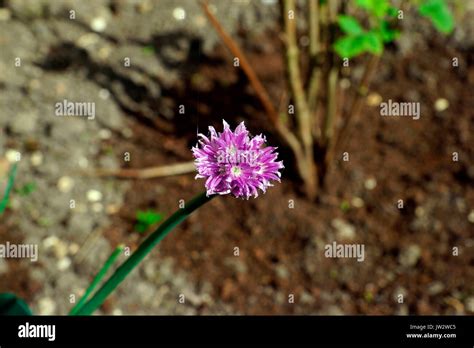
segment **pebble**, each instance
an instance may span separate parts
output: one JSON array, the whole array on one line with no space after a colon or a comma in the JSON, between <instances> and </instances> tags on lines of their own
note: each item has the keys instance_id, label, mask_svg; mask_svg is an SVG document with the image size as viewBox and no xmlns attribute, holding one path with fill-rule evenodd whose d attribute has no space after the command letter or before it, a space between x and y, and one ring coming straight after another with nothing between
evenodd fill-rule
<instances>
[{"instance_id":1,"label":"pebble","mask_svg":"<svg viewBox=\"0 0 474 348\"><path fill-rule=\"evenodd\" d=\"M41 152L36 151L36 152L33 153L30 158L30 163L31 161L32 166L36 167L40 166L43 162L43 156Z\"/></svg>"},{"instance_id":2,"label":"pebble","mask_svg":"<svg viewBox=\"0 0 474 348\"><path fill-rule=\"evenodd\" d=\"M407 248L403 250L399 256L399 261L402 266L409 267L415 266L419 259L421 255L421 248L416 244L412 244L407 247Z\"/></svg>"},{"instance_id":3,"label":"pebble","mask_svg":"<svg viewBox=\"0 0 474 348\"><path fill-rule=\"evenodd\" d=\"M474 313L474 296L471 296L466 299L465 304L466 310L472 313Z\"/></svg>"},{"instance_id":4,"label":"pebble","mask_svg":"<svg viewBox=\"0 0 474 348\"><path fill-rule=\"evenodd\" d=\"M80 249L80 246L76 243L71 243L68 248L69 253L72 255L74 255L78 253Z\"/></svg>"},{"instance_id":5,"label":"pebble","mask_svg":"<svg viewBox=\"0 0 474 348\"><path fill-rule=\"evenodd\" d=\"M439 281L434 281L436 282L431 283L428 288L428 293L431 295L437 295L441 293L445 288L444 284L443 283Z\"/></svg>"},{"instance_id":6,"label":"pebble","mask_svg":"<svg viewBox=\"0 0 474 348\"><path fill-rule=\"evenodd\" d=\"M359 197L353 197L351 200L351 205L356 208L362 208L365 204L363 200Z\"/></svg>"},{"instance_id":7,"label":"pebble","mask_svg":"<svg viewBox=\"0 0 474 348\"><path fill-rule=\"evenodd\" d=\"M350 88L351 84L350 80L346 78L342 78L340 82L340 85L342 89L346 89Z\"/></svg>"},{"instance_id":8,"label":"pebble","mask_svg":"<svg viewBox=\"0 0 474 348\"><path fill-rule=\"evenodd\" d=\"M354 226L343 220L339 218L335 218L337 219L332 220L331 224L333 228L335 228L338 239L347 240L353 240L356 236L356 231Z\"/></svg>"},{"instance_id":9,"label":"pebble","mask_svg":"<svg viewBox=\"0 0 474 348\"><path fill-rule=\"evenodd\" d=\"M106 22L105 18L101 17L95 17L91 22L91 29L97 32L103 32L107 26L107 22Z\"/></svg>"},{"instance_id":10,"label":"pebble","mask_svg":"<svg viewBox=\"0 0 474 348\"><path fill-rule=\"evenodd\" d=\"M184 9L180 7L178 7L173 10L173 17L177 20L184 20L186 16L186 13Z\"/></svg>"},{"instance_id":11,"label":"pebble","mask_svg":"<svg viewBox=\"0 0 474 348\"><path fill-rule=\"evenodd\" d=\"M88 162L87 158L86 158L82 156L78 159L78 163L79 167L83 168L87 168L89 163Z\"/></svg>"},{"instance_id":12,"label":"pebble","mask_svg":"<svg viewBox=\"0 0 474 348\"><path fill-rule=\"evenodd\" d=\"M74 180L71 177L67 176L63 176L58 180L57 185L59 191L65 193L67 193L71 191L75 184Z\"/></svg>"},{"instance_id":13,"label":"pebble","mask_svg":"<svg viewBox=\"0 0 474 348\"><path fill-rule=\"evenodd\" d=\"M87 193L87 200L91 202L98 202L102 200L103 196L101 192L97 190L89 190Z\"/></svg>"},{"instance_id":14,"label":"pebble","mask_svg":"<svg viewBox=\"0 0 474 348\"><path fill-rule=\"evenodd\" d=\"M381 104L382 100L382 98L380 94L376 93L370 93L367 97L367 101L366 101L368 106L378 106Z\"/></svg>"},{"instance_id":15,"label":"pebble","mask_svg":"<svg viewBox=\"0 0 474 348\"><path fill-rule=\"evenodd\" d=\"M40 299L38 303L39 313L37 314L44 315L53 315L56 309L56 305L52 298L48 298L50 297L47 297Z\"/></svg>"},{"instance_id":16,"label":"pebble","mask_svg":"<svg viewBox=\"0 0 474 348\"><path fill-rule=\"evenodd\" d=\"M68 269L71 264L71 259L69 257L65 257L61 259L60 259L57 264L58 270L63 271L67 269Z\"/></svg>"},{"instance_id":17,"label":"pebble","mask_svg":"<svg viewBox=\"0 0 474 348\"><path fill-rule=\"evenodd\" d=\"M92 204L92 211L96 213L101 213L104 209L103 204L98 202L96 202Z\"/></svg>"},{"instance_id":18,"label":"pebble","mask_svg":"<svg viewBox=\"0 0 474 348\"><path fill-rule=\"evenodd\" d=\"M99 93L99 97L103 100L107 100L110 96L110 91L108 89L102 88L104 89L100 89Z\"/></svg>"},{"instance_id":19,"label":"pebble","mask_svg":"<svg viewBox=\"0 0 474 348\"><path fill-rule=\"evenodd\" d=\"M434 106L436 111L441 112L445 110L449 107L449 102L447 99L443 98L440 98L436 100Z\"/></svg>"},{"instance_id":20,"label":"pebble","mask_svg":"<svg viewBox=\"0 0 474 348\"><path fill-rule=\"evenodd\" d=\"M17 159L20 158L20 154L17 150L11 149L7 149L5 153L5 157L10 163L17 162Z\"/></svg>"},{"instance_id":21,"label":"pebble","mask_svg":"<svg viewBox=\"0 0 474 348\"><path fill-rule=\"evenodd\" d=\"M108 129L104 128L99 131L99 135L100 139L105 140L110 139L112 135L112 132Z\"/></svg>"},{"instance_id":22,"label":"pebble","mask_svg":"<svg viewBox=\"0 0 474 348\"><path fill-rule=\"evenodd\" d=\"M56 245L59 241L59 240L56 236L52 235L54 236L50 236L44 239L42 243L43 243L43 246L47 249L52 247Z\"/></svg>"},{"instance_id":23,"label":"pebble","mask_svg":"<svg viewBox=\"0 0 474 348\"><path fill-rule=\"evenodd\" d=\"M471 210L469 214L468 215L468 220L469 222L474 224L474 210Z\"/></svg>"},{"instance_id":24,"label":"pebble","mask_svg":"<svg viewBox=\"0 0 474 348\"><path fill-rule=\"evenodd\" d=\"M377 182L375 178L374 177L370 177L364 181L364 187L368 190L372 190L377 186Z\"/></svg>"},{"instance_id":25,"label":"pebble","mask_svg":"<svg viewBox=\"0 0 474 348\"><path fill-rule=\"evenodd\" d=\"M6 274L8 271L8 264L6 260L2 258L0 258L0 275Z\"/></svg>"},{"instance_id":26,"label":"pebble","mask_svg":"<svg viewBox=\"0 0 474 348\"><path fill-rule=\"evenodd\" d=\"M289 276L289 272L287 268L287 267L282 264L280 264L275 267L275 271L277 276L278 277L282 279L287 279Z\"/></svg>"},{"instance_id":27,"label":"pebble","mask_svg":"<svg viewBox=\"0 0 474 348\"><path fill-rule=\"evenodd\" d=\"M7 8L0 8L0 21L8 21L11 17L11 11Z\"/></svg>"}]
</instances>

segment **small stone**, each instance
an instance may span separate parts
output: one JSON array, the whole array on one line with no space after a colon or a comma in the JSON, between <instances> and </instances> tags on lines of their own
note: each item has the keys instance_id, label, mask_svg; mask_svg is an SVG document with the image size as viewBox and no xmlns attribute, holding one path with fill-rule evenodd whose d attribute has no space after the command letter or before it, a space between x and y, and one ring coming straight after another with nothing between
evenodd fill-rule
<instances>
[{"instance_id":1,"label":"small stone","mask_svg":"<svg viewBox=\"0 0 474 348\"><path fill-rule=\"evenodd\" d=\"M335 228L337 236L338 239L345 240L353 240L356 236L356 231L354 226L343 220L339 218L335 218L337 219L332 220L331 224L333 228Z\"/></svg>"},{"instance_id":2,"label":"small stone","mask_svg":"<svg viewBox=\"0 0 474 348\"><path fill-rule=\"evenodd\" d=\"M418 245L414 244L410 244L406 249L405 248L399 256L399 261L402 266L409 267L415 266L419 259L421 255L421 249Z\"/></svg>"},{"instance_id":3,"label":"small stone","mask_svg":"<svg viewBox=\"0 0 474 348\"><path fill-rule=\"evenodd\" d=\"M133 137L133 131L129 128L124 128L121 133L122 133L122 134L125 138L129 138L128 139Z\"/></svg>"},{"instance_id":4,"label":"small stone","mask_svg":"<svg viewBox=\"0 0 474 348\"><path fill-rule=\"evenodd\" d=\"M67 269L71 264L71 259L69 257L65 257L61 259L60 259L57 264L58 270L63 271Z\"/></svg>"},{"instance_id":5,"label":"small stone","mask_svg":"<svg viewBox=\"0 0 474 348\"><path fill-rule=\"evenodd\" d=\"M382 100L382 98L380 94L376 93L370 93L367 97L367 101L366 101L368 106L378 106L381 104Z\"/></svg>"},{"instance_id":6,"label":"small stone","mask_svg":"<svg viewBox=\"0 0 474 348\"><path fill-rule=\"evenodd\" d=\"M287 279L289 276L289 272L286 266L282 264L280 264L275 267L275 271L278 278L285 279Z\"/></svg>"},{"instance_id":7,"label":"small stone","mask_svg":"<svg viewBox=\"0 0 474 348\"><path fill-rule=\"evenodd\" d=\"M104 209L103 204L98 202L96 202L92 204L92 211L96 213L101 213Z\"/></svg>"},{"instance_id":8,"label":"small stone","mask_svg":"<svg viewBox=\"0 0 474 348\"><path fill-rule=\"evenodd\" d=\"M105 140L111 139L112 133L109 129L104 128L99 131L99 135L100 139Z\"/></svg>"},{"instance_id":9,"label":"small stone","mask_svg":"<svg viewBox=\"0 0 474 348\"><path fill-rule=\"evenodd\" d=\"M110 93L108 89L107 89L104 88L99 91L99 96L102 100L106 100L110 97Z\"/></svg>"},{"instance_id":10,"label":"small stone","mask_svg":"<svg viewBox=\"0 0 474 348\"><path fill-rule=\"evenodd\" d=\"M374 177L370 177L364 181L364 187L368 190L372 190L377 186L377 182L375 178Z\"/></svg>"},{"instance_id":11,"label":"small stone","mask_svg":"<svg viewBox=\"0 0 474 348\"><path fill-rule=\"evenodd\" d=\"M342 89L346 89L350 88L351 84L350 80L346 78L342 78L340 82L340 85Z\"/></svg>"},{"instance_id":12,"label":"small stone","mask_svg":"<svg viewBox=\"0 0 474 348\"><path fill-rule=\"evenodd\" d=\"M87 168L89 163L88 162L87 158L86 158L82 156L78 159L78 163L79 167L83 168Z\"/></svg>"},{"instance_id":13,"label":"small stone","mask_svg":"<svg viewBox=\"0 0 474 348\"><path fill-rule=\"evenodd\" d=\"M19 152L13 149L7 149L5 153L5 158L11 163L17 162L19 160L17 159L22 157L19 156L21 156Z\"/></svg>"},{"instance_id":14,"label":"small stone","mask_svg":"<svg viewBox=\"0 0 474 348\"><path fill-rule=\"evenodd\" d=\"M445 288L444 284L443 283L439 281L434 281L436 282L431 283L428 288L428 293L431 295L437 295L441 293Z\"/></svg>"},{"instance_id":15,"label":"small stone","mask_svg":"<svg viewBox=\"0 0 474 348\"><path fill-rule=\"evenodd\" d=\"M469 214L468 215L468 220L469 222L474 224L474 210L471 210Z\"/></svg>"},{"instance_id":16,"label":"small stone","mask_svg":"<svg viewBox=\"0 0 474 348\"><path fill-rule=\"evenodd\" d=\"M101 192L97 190L89 190L87 193L87 200L91 202L98 202L102 200L103 196Z\"/></svg>"},{"instance_id":17,"label":"small stone","mask_svg":"<svg viewBox=\"0 0 474 348\"><path fill-rule=\"evenodd\" d=\"M71 191L75 184L74 180L70 177L66 176L62 176L58 181L57 185L58 189L60 192L67 193Z\"/></svg>"},{"instance_id":18,"label":"small stone","mask_svg":"<svg viewBox=\"0 0 474 348\"><path fill-rule=\"evenodd\" d=\"M353 197L351 201L351 205L356 208L362 208L365 204L363 200L359 197Z\"/></svg>"},{"instance_id":19,"label":"small stone","mask_svg":"<svg viewBox=\"0 0 474 348\"><path fill-rule=\"evenodd\" d=\"M417 206L415 209L415 216L419 218L421 218L425 216L426 216L426 210L421 206Z\"/></svg>"},{"instance_id":20,"label":"small stone","mask_svg":"<svg viewBox=\"0 0 474 348\"><path fill-rule=\"evenodd\" d=\"M9 268L8 265L8 264L4 258L0 258L0 275L6 274L7 273Z\"/></svg>"},{"instance_id":21,"label":"small stone","mask_svg":"<svg viewBox=\"0 0 474 348\"><path fill-rule=\"evenodd\" d=\"M48 237L43 240L43 246L47 249L53 247L58 244L59 240L56 236L53 235Z\"/></svg>"},{"instance_id":22,"label":"small stone","mask_svg":"<svg viewBox=\"0 0 474 348\"><path fill-rule=\"evenodd\" d=\"M91 22L91 29L97 32L103 32L107 26L107 24L105 18L101 17L95 17Z\"/></svg>"},{"instance_id":23,"label":"small stone","mask_svg":"<svg viewBox=\"0 0 474 348\"><path fill-rule=\"evenodd\" d=\"M74 255L78 253L80 249L80 246L76 243L71 243L68 248L69 253L72 255Z\"/></svg>"},{"instance_id":24,"label":"small stone","mask_svg":"<svg viewBox=\"0 0 474 348\"><path fill-rule=\"evenodd\" d=\"M35 131L38 117L37 113L33 111L28 112L20 112L15 115L16 116L11 118L10 127L11 131L16 134L20 134L20 135L33 133Z\"/></svg>"},{"instance_id":25,"label":"small stone","mask_svg":"<svg viewBox=\"0 0 474 348\"><path fill-rule=\"evenodd\" d=\"M45 297L45 298L40 299L38 303L39 315L53 315L56 309L56 305L54 301L50 298L49 297Z\"/></svg>"},{"instance_id":26,"label":"small stone","mask_svg":"<svg viewBox=\"0 0 474 348\"><path fill-rule=\"evenodd\" d=\"M11 11L7 8L0 8L0 21L8 21L11 17Z\"/></svg>"},{"instance_id":27,"label":"small stone","mask_svg":"<svg viewBox=\"0 0 474 348\"><path fill-rule=\"evenodd\" d=\"M177 20L184 20L186 16L186 13L184 9L180 7L178 7L173 10L173 17Z\"/></svg>"},{"instance_id":28,"label":"small stone","mask_svg":"<svg viewBox=\"0 0 474 348\"><path fill-rule=\"evenodd\" d=\"M43 156L41 152L36 151L36 152L33 153L30 158L30 163L31 161L32 166L36 167L40 166L43 162Z\"/></svg>"},{"instance_id":29,"label":"small stone","mask_svg":"<svg viewBox=\"0 0 474 348\"><path fill-rule=\"evenodd\" d=\"M436 100L434 106L436 111L441 112L445 110L449 107L449 102L447 99L443 98L440 98Z\"/></svg>"},{"instance_id":30,"label":"small stone","mask_svg":"<svg viewBox=\"0 0 474 348\"><path fill-rule=\"evenodd\" d=\"M120 205L116 204L110 204L106 206L106 213L110 215L112 215L117 214L120 210Z\"/></svg>"}]
</instances>

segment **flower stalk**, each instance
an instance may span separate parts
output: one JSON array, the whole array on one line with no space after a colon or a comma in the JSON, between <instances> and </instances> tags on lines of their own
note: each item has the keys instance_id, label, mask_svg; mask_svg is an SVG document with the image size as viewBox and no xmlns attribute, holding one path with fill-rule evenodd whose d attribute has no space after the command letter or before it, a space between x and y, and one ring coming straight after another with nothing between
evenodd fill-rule
<instances>
[{"instance_id":1,"label":"flower stalk","mask_svg":"<svg viewBox=\"0 0 474 348\"><path fill-rule=\"evenodd\" d=\"M146 239L142 242L138 248L113 274L102 286L74 315L89 315L99 308L110 294L127 276L153 249L165 236L197 209L211 200L215 195L208 196L204 191L185 204L184 208L178 210L165 221Z\"/></svg>"}]
</instances>

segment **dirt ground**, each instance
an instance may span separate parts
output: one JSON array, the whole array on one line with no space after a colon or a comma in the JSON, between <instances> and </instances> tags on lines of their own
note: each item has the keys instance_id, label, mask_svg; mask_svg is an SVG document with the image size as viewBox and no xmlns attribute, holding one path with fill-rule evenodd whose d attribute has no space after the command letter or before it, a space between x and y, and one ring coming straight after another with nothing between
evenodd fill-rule
<instances>
[{"instance_id":1,"label":"dirt ground","mask_svg":"<svg viewBox=\"0 0 474 348\"><path fill-rule=\"evenodd\" d=\"M232 58L218 40L197 6L190 1L138 2L93 2L51 1L48 10L18 1L3 1L1 9L12 17L1 22L1 62L0 151L16 150L24 153L16 187L35 181L37 190L27 196L13 194L12 205L0 222L0 243L11 241L40 244L39 263L0 259L0 290L19 293L38 314L67 313L69 294L80 294L111 251L120 242L134 249L144 237L133 231L136 211L150 208L168 215L178 208L179 200L186 200L203 190L203 183L192 174L147 180L123 180L81 176L79 170L101 167L140 168L192 160L190 149L196 142L196 130L204 131L209 124L220 128L223 117L234 126L244 120L252 133L266 132L271 143L278 146L286 166L282 182L257 199L246 201L221 196L199 210L164 240L103 306L102 314L474 314L474 97L473 8L461 19L455 33L445 38L413 18L403 22L407 34L384 52L361 118L356 123L347 149L349 162L336 158L315 203L305 199L289 153L276 136L243 74L232 65ZM270 1L241 1L229 7L214 1L224 24L240 41L276 104L286 87L282 53L277 32L277 6ZM56 120L51 114L55 100L66 98L98 101L97 122ZM379 102L385 100L421 102L421 119L380 117ZM364 244L366 260L325 258L324 246L333 242ZM346 108L351 86L361 76L363 56L343 71L341 109ZM90 30L89 18L106 18L107 28L98 34ZM60 18L70 8L75 8L79 19L75 24ZM177 7L186 10L187 24L171 18ZM26 67L12 72L11 61L22 54ZM90 189L103 193L100 203L86 200ZM132 69L123 68L123 56L138 64ZM76 198L79 209L69 210L70 198ZM444 111L437 107L441 98L449 103ZM459 67L452 68L452 57L459 58ZM179 105L187 107L184 115L177 113ZM177 301L180 294L186 295L186 304ZM125 152L130 154L131 161L123 162ZM459 161L453 161L453 152L458 153ZM400 198L405 208L396 207ZM241 255L233 255L237 246Z\"/></svg>"}]
</instances>

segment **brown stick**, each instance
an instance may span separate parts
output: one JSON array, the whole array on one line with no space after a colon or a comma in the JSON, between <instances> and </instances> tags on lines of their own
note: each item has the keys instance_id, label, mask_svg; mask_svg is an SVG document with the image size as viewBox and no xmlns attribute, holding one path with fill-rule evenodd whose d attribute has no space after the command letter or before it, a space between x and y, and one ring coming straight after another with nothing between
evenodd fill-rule
<instances>
[{"instance_id":1,"label":"brown stick","mask_svg":"<svg viewBox=\"0 0 474 348\"><path fill-rule=\"evenodd\" d=\"M256 93L273 125L281 137L288 145L294 153L299 172L303 168L304 156L302 147L298 139L288 128L285 124L281 122L278 113L270 100L269 96L252 67L245 55L233 38L227 33L218 20L210 10L207 1L199 1L207 17L219 35L223 42L235 57L239 58L240 64L249 81Z\"/></svg>"},{"instance_id":2,"label":"brown stick","mask_svg":"<svg viewBox=\"0 0 474 348\"><path fill-rule=\"evenodd\" d=\"M297 43L296 22L295 18L289 18L290 11L296 12L296 7L295 0L283 0L283 13L287 50L286 60L287 64L289 81L296 107L297 113L296 113L298 124L300 137L303 144L304 159L300 174L304 178L307 193L310 198L314 198L316 194L317 177L316 168L314 161L311 114L307 102L300 71L299 60L299 51Z\"/></svg>"},{"instance_id":3,"label":"brown stick","mask_svg":"<svg viewBox=\"0 0 474 348\"><path fill-rule=\"evenodd\" d=\"M168 176L179 175L191 173L196 171L194 160L190 162L187 162L162 166L145 168L141 169L98 169L83 173L90 176L105 177L111 177L126 178L147 179Z\"/></svg>"},{"instance_id":4,"label":"brown stick","mask_svg":"<svg viewBox=\"0 0 474 348\"><path fill-rule=\"evenodd\" d=\"M274 125L279 122L279 116L266 90L263 86L255 72L243 52L233 38L228 34L214 15L210 10L207 1L201 1L200 3L207 17L218 33L224 43L235 57L239 57L240 64L243 70L255 91L263 106Z\"/></svg>"}]
</instances>

